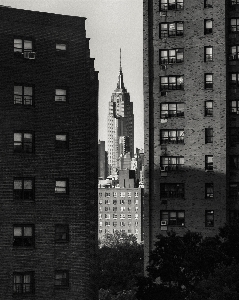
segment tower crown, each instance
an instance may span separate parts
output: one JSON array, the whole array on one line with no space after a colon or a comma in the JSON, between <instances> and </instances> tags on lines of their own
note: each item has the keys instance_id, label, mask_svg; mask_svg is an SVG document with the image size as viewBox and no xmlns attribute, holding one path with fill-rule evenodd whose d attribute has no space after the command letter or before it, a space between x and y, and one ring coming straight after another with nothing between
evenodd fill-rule
<instances>
[{"instance_id":1,"label":"tower crown","mask_svg":"<svg viewBox=\"0 0 239 300\"><path fill-rule=\"evenodd\" d=\"M120 49L120 68L118 78L117 88L120 89L125 89L123 79L123 75L121 63L121 47Z\"/></svg>"}]
</instances>

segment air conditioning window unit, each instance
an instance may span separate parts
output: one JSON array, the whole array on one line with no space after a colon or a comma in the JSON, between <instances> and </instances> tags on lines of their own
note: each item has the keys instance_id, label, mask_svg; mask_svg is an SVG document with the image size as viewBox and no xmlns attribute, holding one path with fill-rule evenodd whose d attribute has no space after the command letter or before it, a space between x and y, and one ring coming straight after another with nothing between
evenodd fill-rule
<instances>
[{"instance_id":1,"label":"air conditioning window unit","mask_svg":"<svg viewBox=\"0 0 239 300\"><path fill-rule=\"evenodd\" d=\"M167 221L161 221L161 226L167 226Z\"/></svg>"},{"instance_id":2,"label":"air conditioning window unit","mask_svg":"<svg viewBox=\"0 0 239 300\"><path fill-rule=\"evenodd\" d=\"M161 17L164 17L162 16L166 17L167 16L167 12L166 11L161 11L160 14Z\"/></svg>"},{"instance_id":3,"label":"air conditioning window unit","mask_svg":"<svg viewBox=\"0 0 239 300\"><path fill-rule=\"evenodd\" d=\"M24 52L24 58L29 59L35 59L35 52L31 52L27 51L28 52Z\"/></svg>"},{"instance_id":4,"label":"air conditioning window unit","mask_svg":"<svg viewBox=\"0 0 239 300\"><path fill-rule=\"evenodd\" d=\"M167 66L165 65L161 65L161 69L164 70L168 69L167 68Z\"/></svg>"}]
</instances>

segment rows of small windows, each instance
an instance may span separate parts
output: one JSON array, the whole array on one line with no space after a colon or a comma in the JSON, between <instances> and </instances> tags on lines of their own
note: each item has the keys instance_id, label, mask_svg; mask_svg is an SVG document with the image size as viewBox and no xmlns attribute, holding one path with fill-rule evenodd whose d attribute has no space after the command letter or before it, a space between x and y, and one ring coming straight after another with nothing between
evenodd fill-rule
<instances>
[{"instance_id":1,"label":"rows of small windows","mask_svg":"<svg viewBox=\"0 0 239 300\"><path fill-rule=\"evenodd\" d=\"M127 211L132 212L134 210L136 212L140 211L139 210L139 207L137 206L136 205L133 209L130 205L130 207L121 206L119 209L117 206L113 206L112 209L113 213L114 212L120 211L123 212L127 210ZM111 211L111 207L109 206L105 206L104 209L104 211ZM100 213L101 212L103 211L103 207L101 205L99 208Z\"/></svg>"},{"instance_id":2,"label":"rows of small windows","mask_svg":"<svg viewBox=\"0 0 239 300\"><path fill-rule=\"evenodd\" d=\"M124 230L126 229L115 229L113 228L112 232L114 233L118 231L122 233L124 233L129 232L127 233L131 234L133 233L137 236L139 232L139 229L136 228L134 231L134 233L132 229ZM105 229L104 232L106 234L110 234L111 232L111 230L109 229ZM99 230L100 235L101 234L103 233L103 229L101 227Z\"/></svg>"},{"instance_id":3,"label":"rows of small windows","mask_svg":"<svg viewBox=\"0 0 239 300\"><path fill-rule=\"evenodd\" d=\"M126 217L126 214L120 214L119 217L121 219L125 219L127 217L129 219L133 218L132 217L131 213L130 215L129 213ZM111 219L111 215L108 213L104 215L104 218L107 220ZM118 218L118 214L116 213L114 213L112 217L113 219L117 219ZM137 220L138 220L139 216L139 214L134 214L134 219ZM102 220L102 216L103 218L102 214L99 214L99 220Z\"/></svg>"},{"instance_id":4,"label":"rows of small windows","mask_svg":"<svg viewBox=\"0 0 239 300\"><path fill-rule=\"evenodd\" d=\"M160 11L166 11L175 10L179 10L179 11L184 9L184 0L159 0L160 7ZM204 0L204 8L212 8L213 6L213 0ZM231 5L238 4L238 2L239 0L231 0Z\"/></svg>"},{"instance_id":5,"label":"rows of small windows","mask_svg":"<svg viewBox=\"0 0 239 300\"><path fill-rule=\"evenodd\" d=\"M185 198L185 194L184 183L161 183L160 186L160 198L163 199L183 199ZM205 199L212 198L214 197L214 187L213 183L209 182L211 183L205 183Z\"/></svg>"},{"instance_id":6,"label":"rows of small windows","mask_svg":"<svg viewBox=\"0 0 239 300\"><path fill-rule=\"evenodd\" d=\"M117 205L117 203L121 204L122 205L126 204L127 202L129 206L130 205L132 204L132 200L131 199L125 200L124 199L117 201L118 200L113 200L111 203L111 200L110 199L106 199L105 202L105 204L110 205L112 202L114 204L112 205ZM139 200L137 199L135 199L134 202L135 205L138 205L139 204ZM99 199L99 204L103 204L103 199Z\"/></svg>"},{"instance_id":7,"label":"rows of small windows","mask_svg":"<svg viewBox=\"0 0 239 300\"><path fill-rule=\"evenodd\" d=\"M30 38L26 38L16 37L18 38L14 38L14 55L17 57L22 57L26 59L33 60L35 59L36 55L36 43L35 39ZM56 42L55 44L55 48L56 54L63 56L66 54L67 50L67 43L65 42Z\"/></svg>"},{"instance_id":8,"label":"rows of small windows","mask_svg":"<svg viewBox=\"0 0 239 300\"><path fill-rule=\"evenodd\" d=\"M111 223L110 221L106 221L104 224L104 226L109 227L112 225L114 226L112 227L117 227L118 225L122 227L125 226L129 226L130 228L133 224L136 228L137 227L139 226L139 222L137 221L132 224L132 222L131 221L127 223L124 221L120 222L114 221ZM99 222L99 226L101 227L103 226L103 222Z\"/></svg>"},{"instance_id":9,"label":"rows of small windows","mask_svg":"<svg viewBox=\"0 0 239 300\"><path fill-rule=\"evenodd\" d=\"M161 156L160 159L161 172L164 171L168 172L173 171L179 171L184 169L184 157L182 156ZM213 155L205 155L205 171L213 171ZM239 134L238 136L238 144L239 142ZM239 129L238 127L238 131L239 133Z\"/></svg>"},{"instance_id":10,"label":"rows of small windows","mask_svg":"<svg viewBox=\"0 0 239 300\"><path fill-rule=\"evenodd\" d=\"M14 200L28 200L33 201L35 198L35 178L14 178L13 183L13 196ZM56 195L68 195L69 193L69 180L65 178L60 178L55 180L55 190L54 190Z\"/></svg>"},{"instance_id":11,"label":"rows of small windows","mask_svg":"<svg viewBox=\"0 0 239 300\"><path fill-rule=\"evenodd\" d=\"M118 192L106 192L104 193L105 197L110 197L112 195L113 197L117 197L118 194L119 196L124 198L125 196L126 198L126 192L119 192L119 195ZM139 196L139 192L134 192L134 197L138 198L137 197ZM132 192L127 192L127 196L130 197L132 196ZM103 197L103 193L101 192L99 192L99 197Z\"/></svg>"},{"instance_id":12,"label":"rows of small windows","mask_svg":"<svg viewBox=\"0 0 239 300\"><path fill-rule=\"evenodd\" d=\"M19 84L15 83L14 86L14 103L15 105L34 106L35 100L35 89L34 85L26 84ZM56 88L55 89L55 94L54 98L55 102L67 102L68 100L68 92L66 87L58 87Z\"/></svg>"},{"instance_id":13,"label":"rows of small windows","mask_svg":"<svg viewBox=\"0 0 239 300\"><path fill-rule=\"evenodd\" d=\"M185 211L175 210L176 211L170 210L162 210L160 211L160 215L161 227L162 225L184 227L185 225ZM214 210L205 210L205 227L214 227Z\"/></svg>"},{"instance_id":14,"label":"rows of small windows","mask_svg":"<svg viewBox=\"0 0 239 300\"><path fill-rule=\"evenodd\" d=\"M35 272L33 271L28 271L26 272L14 272L13 275L13 294L20 295L34 294L35 292L35 285L37 281L37 278L35 278ZM57 288L69 288L69 271L67 270L55 270L54 275L54 287Z\"/></svg>"}]
</instances>

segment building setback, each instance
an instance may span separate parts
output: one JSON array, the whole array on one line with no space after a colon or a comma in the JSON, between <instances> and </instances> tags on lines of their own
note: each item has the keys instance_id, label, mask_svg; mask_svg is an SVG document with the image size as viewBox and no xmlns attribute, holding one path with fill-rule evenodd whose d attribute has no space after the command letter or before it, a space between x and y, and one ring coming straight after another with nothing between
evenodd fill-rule
<instances>
[{"instance_id":1,"label":"building setback","mask_svg":"<svg viewBox=\"0 0 239 300\"><path fill-rule=\"evenodd\" d=\"M185 0L154 0L150 1L144 0L144 65L145 157L145 175L144 182L145 192L144 223L146 263L148 262L148 253L152 249L155 238L158 233L164 233L168 230L173 230L180 234L184 234L188 230L200 232L207 236L214 236L225 222L238 215L239 160L238 151L239 134L238 104L239 68L238 63L239 25L239 1Z\"/></svg>"},{"instance_id":2,"label":"building setback","mask_svg":"<svg viewBox=\"0 0 239 300\"><path fill-rule=\"evenodd\" d=\"M0 292L1 298L5 300L26 298L37 300L44 299L73 300L98 299L95 281L97 236L97 138L98 76L94 69L94 60L90 58L89 41L86 37L85 26L85 18L67 16L20 10L0 6L0 66L1 87L0 92L0 121L1 125L0 152L0 162L2 178L0 193L1 208L0 212L1 240L0 251L1 255Z\"/></svg>"}]
</instances>

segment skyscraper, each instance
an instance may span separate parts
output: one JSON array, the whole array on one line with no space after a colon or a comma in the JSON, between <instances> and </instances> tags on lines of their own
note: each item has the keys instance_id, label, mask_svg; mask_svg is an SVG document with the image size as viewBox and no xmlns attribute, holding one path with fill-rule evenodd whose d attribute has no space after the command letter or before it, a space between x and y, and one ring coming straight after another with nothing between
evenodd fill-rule
<instances>
[{"instance_id":1,"label":"skyscraper","mask_svg":"<svg viewBox=\"0 0 239 300\"><path fill-rule=\"evenodd\" d=\"M112 94L111 98L111 102L109 102L109 108L107 130L108 128L108 154L109 170L109 174L113 175L117 175L118 170L121 169L120 157L122 157L128 153L133 157L134 151L134 125L133 104L130 100L130 95L124 85L122 68L121 65L121 49L120 52L120 69L119 71L117 87Z\"/></svg>"},{"instance_id":2,"label":"skyscraper","mask_svg":"<svg viewBox=\"0 0 239 300\"><path fill-rule=\"evenodd\" d=\"M0 298L6 300L15 299L54 299L85 300L97 299L97 287L95 279L97 244L97 155L98 75L94 68L94 60L90 57L89 40L86 36L85 25L85 18L14 9L0 6L0 35L1 39L0 56L1 76L0 103L0 120L1 124L0 153L1 184L0 195L0 235L1 239L0 252L1 256L0 289Z\"/></svg>"},{"instance_id":3,"label":"skyscraper","mask_svg":"<svg viewBox=\"0 0 239 300\"><path fill-rule=\"evenodd\" d=\"M222 1L200 0L144 0L144 81L145 139L145 204L144 208L145 236L145 248L146 258L153 246L156 235L172 229L181 235L188 230L201 232L206 236L213 236L218 232L218 228L239 215L239 200L238 196L239 186L239 120L238 112L239 72L238 57L239 25L239 0Z\"/></svg>"}]
</instances>

